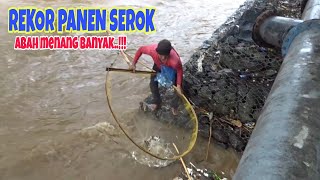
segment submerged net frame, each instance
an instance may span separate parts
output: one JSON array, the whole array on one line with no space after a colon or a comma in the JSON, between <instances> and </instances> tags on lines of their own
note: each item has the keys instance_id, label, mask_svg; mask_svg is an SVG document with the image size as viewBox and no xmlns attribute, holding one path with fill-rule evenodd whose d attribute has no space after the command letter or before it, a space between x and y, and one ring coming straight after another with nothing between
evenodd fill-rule
<instances>
[{"instance_id":1,"label":"submerged net frame","mask_svg":"<svg viewBox=\"0 0 320 180\"><path fill-rule=\"evenodd\" d=\"M121 124L111 105L111 85L109 76L110 70L109 68L106 68L107 73L106 76L105 88L107 100L107 103L110 111L114 119L118 125L121 130L130 141L137 147L144 152L150 155L151 156L161 160L175 160L180 159L189 153L193 148L196 142L198 133L198 119L194 109L186 97L182 94L178 93L177 88L178 87L173 86L173 87L182 101L186 111L187 111L190 117L190 121L193 123L193 127L191 136L189 144L187 149L181 153L177 154L172 157L162 157L158 155L154 154L150 152L145 148L137 143L129 134ZM123 59L127 62L128 66L130 64L129 60L128 55L121 51L121 52L125 59ZM128 71L121 71L121 70L118 72L124 72L128 73ZM141 70L140 74L144 74L143 70L142 72ZM145 74L150 74L150 72L145 72ZM173 146L175 146L174 143ZM111 66L113 65L112 63Z\"/></svg>"}]
</instances>

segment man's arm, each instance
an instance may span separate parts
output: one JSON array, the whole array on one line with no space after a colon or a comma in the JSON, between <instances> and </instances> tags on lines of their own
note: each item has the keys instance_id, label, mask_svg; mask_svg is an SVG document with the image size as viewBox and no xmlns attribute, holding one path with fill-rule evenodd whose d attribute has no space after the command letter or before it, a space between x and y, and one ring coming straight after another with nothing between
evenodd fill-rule
<instances>
[{"instance_id":1,"label":"man's arm","mask_svg":"<svg viewBox=\"0 0 320 180\"><path fill-rule=\"evenodd\" d=\"M138 60L141 56L142 54L146 54L151 55L150 52L150 50L151 46L141 46L136 53L132 63L133 66L135 66Z\"/></svg>"},{"instance_id":2,"label":"man's arm","mask_svg":"<svg viewBox=\"0 0 320 180\"><path fill-rule=\"evenodd\" d=\"M176 68L177 74L177 78L176 82L177 84L177 88L180 94L181 92L182 94L182 89L183 73L183 69L181 60L179 55L175 49L173 47L173 49L178 57L177 62Z\"/></svg>"},{"instance_id":3,"label":"man's arm","mask_svg":"<svg viewBox=\"0 0 320 180\"><path fill-rule=\"evenodd\" d=\"M176 71L177 69L177 87L180 88L181 88L182 84L183 76L183 70L182 65L179 61Z\"/></svg>"}]
</instances>

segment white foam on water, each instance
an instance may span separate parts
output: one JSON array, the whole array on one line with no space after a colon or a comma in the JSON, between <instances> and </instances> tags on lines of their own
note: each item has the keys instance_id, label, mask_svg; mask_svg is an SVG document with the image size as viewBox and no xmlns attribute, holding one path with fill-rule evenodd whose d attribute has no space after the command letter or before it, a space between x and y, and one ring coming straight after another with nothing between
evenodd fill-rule
<instances>
[{"instance_id":1,"label":"white foam on water","mask_svg":"<svg viewBox=\"0 0 320 180\"><path fill-rule=\"evenodd\" d=\"M103 137L107 138L110 136L118 136L120 133L113 125L107 122L100 122L92 126L84 128L85 129L80 130L80 135L81 135L88 138L95 137Z\"/></svg>"},{"instance_id":2,"label":"white foam on water","mask_svg":"<svg viewBox=\"0 0 320 180\"><path fill-rule=\"evenodd\" d=\"M145 142L145 148L151 153L160 157L172 157L174 154L170 148L169 149L169 144L164 142L160 137L154 136L150 136L147 140L143 141ZM135 159L138 163L149 166L150 167L164 167L174 162L173 160L161 160L146 154L146 153L141 152L141 153L134 151L131 154L132 158Z\"/></svg>"}]
</instances>

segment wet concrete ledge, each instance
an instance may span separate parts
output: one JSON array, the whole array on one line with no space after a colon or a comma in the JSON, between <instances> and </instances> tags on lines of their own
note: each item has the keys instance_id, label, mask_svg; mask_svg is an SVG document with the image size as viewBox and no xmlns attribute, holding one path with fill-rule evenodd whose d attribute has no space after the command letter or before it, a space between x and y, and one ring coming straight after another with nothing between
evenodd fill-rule
<instances>
[{"instance_id":1,"label":"wet concrete ledge","mask_svg":"<svg viewBox=\"0 0 320 180\"><path fill-rule=\"evenodd\" d=\"M246 145L272 86L283 59L282 60L281 52L275 49L262 48L255 44L252 39L252 28L258 16L267 9L276 10L278 16L297 18L301 17L301 8L300 1L296 0L283 1L269 0L248 0L219 28L213 32L212 36L199 47L184 66L184 92L194 106L199 118L199 134L205 137L209 137L210 121L213 130L211 135L215 141L227 148L230 147L242 153Z\"/></svg>"}]
</instances>

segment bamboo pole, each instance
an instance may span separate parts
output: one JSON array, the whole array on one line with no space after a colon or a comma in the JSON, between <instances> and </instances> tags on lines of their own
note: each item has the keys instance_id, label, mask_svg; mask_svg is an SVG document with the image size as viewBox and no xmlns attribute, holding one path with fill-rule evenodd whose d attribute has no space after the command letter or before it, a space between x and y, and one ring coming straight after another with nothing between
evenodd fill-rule
<instances>
[{"instance_id":1,"label":"bamboo pole","mask_svg":"<svg viewBox=\"0 0 320 180\"><path fill-rule=\"evenodd\" d=\"M209 132L209 140L208 141L206 155L205 160L206 162L208 157L210 145L212 133L212 120L210 120L210 125L209 129L210 127Z\"/></svg>"},{"instance_id":2,"label":"bamboo pole","mask_svg":"<svg viewBox=\"0 0 320 180\"><path fill-rule=\"evenodd\" d=\"M106 70L107 71L113 71L122 72L126 72L133 73L133 71L128 69L124 69L118 68L107 67ZM156 72L147 71L137 70L136 69L135 73L140 74L155 74Z\"/></svg>"},{"instance_id":3,"label":"bamboo pole","mask_svg":"<svg viewBox=\"0 0 320 180\"><path fill-rule=\"evenodd\" d=\"M121 55L125 58L124 59L130 68L131 64L131 63L127 56L124 52L123 50L120 50Z\"/></svg>"},{"instance_id":4,"label":"bamboo pole","mask_svg":"<svg viewBox=\"0 0 320 180\"><path fill-rule=\"evenodd\" d=\"M181 156L180 160L185 171L188 177L188 180L192 180L187 169L183 159ZM175 144L173 142L173 145L178 154L179 154L179 151Z\"/></svg>"},{"instance_id":5,"label":"bamboo pole","mask_svg":"<svg viewBox=\"0 0 320 180\"><path fill-rule=\"evenodd\" d=\"M148 69L154 71L152 68L148 67L149 66L145 63L141 61L138 61L139 63ZM130 61L133 61L133 57L132 57L127 53L123 51L124 54L132 60Z\"/></svg>"}]
</instances>

